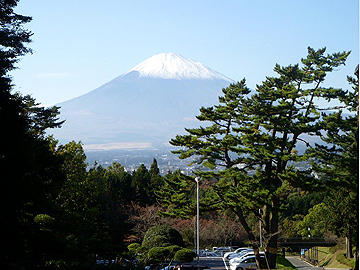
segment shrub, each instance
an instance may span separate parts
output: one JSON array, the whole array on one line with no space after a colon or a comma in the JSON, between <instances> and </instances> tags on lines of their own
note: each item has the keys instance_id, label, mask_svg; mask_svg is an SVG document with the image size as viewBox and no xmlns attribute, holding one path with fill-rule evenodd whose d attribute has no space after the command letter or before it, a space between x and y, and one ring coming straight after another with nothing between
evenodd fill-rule
<instances>
[{"instance_id":1,"label":"shrub","mask_svg":"<svg viewBox=\"0 0 360 270\"><path fill-rule=\"evenodd\" d=\"M168 225L158 225L151 227L145 234L142 244L142 248L147 248L148 250L154 247L163 247L167 246L176 245L183 247L184 243L182 237L178 231Z\"/></svg>"},{"instance_id":2,"label":"shrub","mask_svg":"<svg viewBox=\"0 0 360 270\"><path fill-rule=\"evenodd\" d=\"M193 261L193 260L196 256L195 252L192 251L192 250L185 248L176 252L175 257L174 255L174 260L180 261L181 263L185 262L189 262Z\"/></svg>"},{"instance_id":3,"label":"shrub","mask_svg":"<svg viewBox=\"0 0 360 270\"><path fill-rule=\"evenodd\" d=\"M165 247L169 250L169 257L167 258L172 259L173 259L177 251L181 250L183 248L181 247L176 245L172 245L172 246Z\"/></svg>"},{"instance_id":4,"label":"shrub","mask_svg":"<svg viewBox=\"0 0 360 270\"><path fill-rule=\"evenodd\" d=\"M160 263L164 261L165 261L165 259L169 257L169 249L166 247L154 247L150 249L147 256L149 261L149 262L154 263Z\"/></svg>"},{"instance_id":5,"label":"shrub","mask_svg":"<svg viewBox=\"0 0 360 270\"><path fill-rule=\"evenodd\" d=\"M129 244L127 248L128 248L129 251L133 253L138 253L138 251L141 246L139 243L131 243L133 244Z\"/></svg>"}]
</instances>

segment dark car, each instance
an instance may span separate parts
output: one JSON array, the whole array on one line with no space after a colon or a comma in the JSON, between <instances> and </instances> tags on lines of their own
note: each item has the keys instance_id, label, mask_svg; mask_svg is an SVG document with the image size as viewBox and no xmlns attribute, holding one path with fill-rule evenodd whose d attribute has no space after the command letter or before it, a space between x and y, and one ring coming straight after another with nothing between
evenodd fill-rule
<instances>
[{"instance_id":1,"label":"dark car","mask_svg":"<svg viewBox=\"0 0 360 270\"><path fill-rule=\"evenodd\" d=\"M177 270L195 270L202 269L200 270L210 269L210 267L203 265L188 265L182 264L184 265L179 265L177 266Z\"/></svg>"}]
</instances>

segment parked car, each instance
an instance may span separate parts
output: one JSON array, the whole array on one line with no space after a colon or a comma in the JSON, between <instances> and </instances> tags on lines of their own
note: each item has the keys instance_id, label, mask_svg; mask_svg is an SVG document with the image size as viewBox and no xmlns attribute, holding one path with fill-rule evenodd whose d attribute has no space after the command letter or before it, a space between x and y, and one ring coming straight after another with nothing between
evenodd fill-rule
<instances>
[{"instance_id":1,"label":"parked car","mask_svg":"<svg viewBox=\"0 0 360 270\"><path fill-rule=\"evenodd\" d=\"M232 252L226 252L223 257L225 259L229 259L229 256L236 255L245 251L253 251L253 249L246 247L242 247L240 248L239 248Z\"/></svg>"},{"instance_id":2,"label":"parked car","mask_svg":"<svg viewBox=\"0 0 360 270\"><path fill-rule=\"evenodd\" d=\"M103 265L107 265L115 263L115 260L98 259L96 260L96 264Z\"/></svg>"},{"instance_id":3,"label":"parked car","mask_svg":"<svg viewBox=\"0 0 360 270\"><path fill-rule=\"evenodd\" d=\"M230 267L237 264L245 259L245 258L253 256L255 257L255 255L253 251L249 252L248 252L239 257L236 257L230 260L229 263ZM265 252L261 251L259 253L261 257L264 257L265 256Z\"/></svg>"},{"instance_id":4,"label":"parked car","mask_svg":"<svg viewBox=\"0 0 360 270\"><path fill-rule=\"evenodd\" d=\"M159 264L152 264L145 266L144 269L147 270L157 270L161 269L162 266Z\"/></svg>"},{"instance_id":5,"label":"parked car","mask_svg":"<svg viewBox=\"0 0 360 270\"><path fill-rule=\"evenodd\" d=\"M173 270L177 269L178 265L180 265L180 261L172 261L171 264L167 263L162 263L162 265L160 269L161 270Z\"/></svg>"},{"instance_id":6,"label":"parked car","mask_svg":"<svg viewBox=\"0 0 360 270\"><path fill-rule=\"evenodd\" d=\"M193 264L189 265L183 264L185 265L178 265L176 269L179 270L195 270L202 269L200 270L210 269L210 267L203 265L199 265L199 266L194 264L193 266Z\"/></svg>"},{"instance_id":7,"label":"parked car","mask_svg":"<svg viewBox=\"0 0 360 270\"><path fill-rule=\"evenodd\" d=\"M177 266L175 265L167 265L169 266L164 266L166 267L159 269L162 270L173 270L177 268Z\"/></svg>"},{"instance_id":8,"label":"parked car","mask_svg":"<svg viewBox=\"0 0 360 270\"><path fill-rule=\"evenodd\" d=\"M228 252L232 252L233 251L233 247L213 247L213 251L217 253L218 254L222 257L224 254L224 253Z\"/></svg>"},{"instance_id":9,"label":"parked car","mask_svg":"<svg viewBox=\"0 0 360 270\"><path fill-rule=\"evenodd\" d=\"M201 253L200 252L200 257L219 257L219 255L215 252L209 251L205 251Z\"/></svg>"},{"instance_id":10,"label":"parked car","mask_svg":"<svg viewBox=\"0 0 360 270\"><path fill-rule=\"evenodd\" d=\"M236 264L234 264L230 266L230 270L239 270L256 269L257 267L255 257L256 256L247 256L243 258Z\"/></svg>"},{"instance_id":11,"label":"parked car","mask_svg":"<svg viewBox=\"0 0 360 270\"><path fill-rule=\"evenodd\" d=\"M241 257L251 252L253 252L253 250L251 249L249 250L244 250L239 253L234 253L227 256L228 261L232 260L232 259Z\"/></svg>"}]
</instances>

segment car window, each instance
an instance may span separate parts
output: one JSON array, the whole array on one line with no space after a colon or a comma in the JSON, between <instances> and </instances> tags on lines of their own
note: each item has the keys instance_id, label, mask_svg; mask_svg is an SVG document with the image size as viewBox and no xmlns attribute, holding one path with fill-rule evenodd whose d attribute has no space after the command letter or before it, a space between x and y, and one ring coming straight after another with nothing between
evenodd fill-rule
<instances>
[{"instance_id":1,"label":"car window","mask_svg":"<svg viewBox=\"0 0 360 270\"><path fill-rule=\"evenodd\" d=\"M254 263L255 262L255 258L249 258L245 260L244 263Z\"/></svg>"}]
</instances>

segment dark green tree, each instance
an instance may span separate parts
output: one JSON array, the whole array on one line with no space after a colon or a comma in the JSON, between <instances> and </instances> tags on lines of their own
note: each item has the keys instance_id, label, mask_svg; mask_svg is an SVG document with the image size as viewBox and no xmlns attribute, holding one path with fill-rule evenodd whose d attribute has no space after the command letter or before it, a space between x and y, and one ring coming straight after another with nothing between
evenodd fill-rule
<instances>
[{"instance_id":1,"label":"dark green tree","mask_svg":"<svg viewBox=\"0 0 360 270\"><path fill-rule=\"evenodd\" d=\"M331 209L323 202L322 202L309 209L309 213L303 218L303 220L298 223L296 229L300 235L306 237L310 236L311 237L323 237L324 233L328 231L328 222L330 217L332 213Z\"/></svg>"},{"instance_id":2,"label":"dark green tree","mask_svg":"<svg viewBox=\"0 0 360 270\"><path fill-rule=\"evenodd\" d=\"M355 190L349 191L348 189L340 187L331 191L329 196L325 199L324 203L330 213L327 217L326 221L327 223L327 229L331 232L340 237L344 237L346 240L346 258L353 258L353 246L358 250L358 206L359 208L358 192L354 191ZM358 261L358 257L356 257L356 261Z\"/></svg>"},{"instance_id":3,"label":"dark green tree","mask_svg":"<svg viewBox=\"0 0 360 270\"><path fill-rule=\"evenodd\" d=\"M359 124L358 125L359 117L358 107L359 79L358 81L359 72L357 67L355 71L356 77L347 77L352 88L343 95L339 96L342 106L341 110L331 113L322 113L324 129L327 131L321 134L321 138L327 144L318 145L310 152L314 154L314 159L312 163L313 168L318 174L324 184L322 187L330 192L327 205L331 208L333 212L331 224L332 229L338 236L347 237L347 258L352 257L352 247L354 243L358 251L358 209L359 203L358 199L359 195L359 148L358 144Z\"/></svg>"},{"instance_id":4,"label":"dark green tree","mask_svg":"<svg viewBox=\"0 0 360 270\"><path fill-rule=\"evenodd\" d=\"M131 178L130 176L119 163L115 163L107 168L104 178L101 179L102 187L100 195L99 214L96 218L97 229L95 237L98 240L95 251L103 258L115 258L117 254L119 254L127 249L124 240L125 236L129 231L131 227L128 221L128 216L126 212L127 206L130 202L131 196L133 193L131 186Z\"/></svg>"},{"instance_id":5,"label":"dark green tree","mask_svg":"<svg viewBox=\"0 0 360 270\"><path fill-rule=\"evenodd\" d=\"M125 169L121 164L115 162L110 166L108 166L106 170L105 179L106 185L112 186L113 190L113 192L117 193L113 195L118 197L122 200L124 205L129 204L134 198L136 194L134 189L132 186L132 175L128 172Z\"/></svg>"},{"instance_id":6,"label":"dark green tree","mask_svg":"<svg viewBox=\"0 0 360 270\"><path fill-rule=\"evenodd\" d=\"M223 89L223 96L219 97L219 105L200 109L200 114L197 119L206 123L205 127L186 129L189 134L176 136L170 143L181 148L175 152L183 159L193 157L196 163L208 168L195 173L205 179L214 180L212 191L207 193L211 198L212 203L217 202L219 207L232 210L246 231L254 249L259 267L263 268L268 267L258 254L258 241L247 221L246 217L250 212L262 222L263 233L267 260L269 268L276 268L277 241L279 233L279 215L282 204L292 189L296 187L308 188L315 186L315 180L311 176L309 171L296 169L293 163L309 159L309 155L299 153L296 147L302 143L306 148L311 146L306 139L312 136L319 136L324 128L320 113L321 109L316 103L316 99L321 98L329 101L344 95L344 90L331 87L326 88L322 86L327 74L337 67L344 64L349 52L334 53L325 55L326 48L316 50L309 48L307 57L301 60L301 65L297 64L283 67L277 64L274 69L278 77L269 77L251 93L244 80Z\"/></svg>"},{"instance_id":7,"label":"dark green tree","mask_svg":"<svg viewBox=\"0 0 360 270\"><path fill-rule=\"evenodd\" d=\"M156 193L159 201L162 206L166 206L167 209L172 209L169 211L164 211L160 212L160 215L173 217L188 218L192 216L196 215L196 203L195 199L196 193L195 187L196 185L193 177L187 176L181 173L179 169L173 173L169 173L165 176L164 180L164 184Z\"/></svg>"},{"instance_id":8,"label":"dark green tree","mask_svg":"<svg viewBox=\"0 0 360 270\"><path fill-rule=\"evenodd\" d=\"M100 166L96 166L87 171L86 157L83 149L81 143L71 142L67 144L59 146L57 152L64 160L64 164L63 169L67 176L67 179L59 196L57 201L64 213L63 220L63 233L67 242L67 249L63 259L69 262L88 263L94 261L96 255L106 259L113 259L120 253L126 250L124 243L125 235L129 232L130 226L126 212L126 207L132 198L133 190L131 186L131 175L125 171L121 164L115 163L105 169Z\"/></svg>"},{"instance_id":9,"label":"dark green tree","mask_svg":"<svg viewBox=\"0 0 360 270\"><path fill-rule=\"evenodd\" d=\"M80 142L72 141L66 144L58 146L56 150L57 154L63 159L62 171L66 176L66 180L63 185L60 193L56 201L61 211L62 217L61 230L66 246L62 259L68 262L88 262L92 260L91 254L93 250L92 246L93 240L93 236L97 230L97 218L100 214L99 206L100 202L100 196L102 188L101 181L104 177L106 171L101 167L96 167L87 172L86 156Z\"/></svg>"},{"instance_id":10,"label":"dark green tree","mask_svg":"<svg viewBox=\"0 0 360 270\"><path fill-rule=\"evenodd\" d=\"M62 123L57 121L58 108L54 107L46 109L38 106L33 98L14 93L14 85L9 72L13 71L20 57L32 51L26 46L31 40L32 33L24 28L24 24L31 21L31 17L21 15L14 12L18 0L7 0L1 2L0 17L0 122L1 129L0 136L0 163L1 179L3 194L1 204L1 218L2 230L1 239L2 247L0 252L2 268L9 269L26 267L43 266L49 260L56 258L57 247L49 245L49 237L45 237L45 232L41 224L37 222L35 218L42 214L53 218L57 213L54 201L59 191L64 178L60 170L61 161L53 151L53 144L51 139L46 138L45 130L50 127L59 127Z\"/></svg>"},{"instance_id":11,"label":"dark green tree","mask_svg":"<svg viewBox=\"0 0 360 270\"><path fill-rule=\"evenodd\" d=\"M132 178L132 186L135 190L136 194L135 201L141 206L151 205L150 198L150 186L151 176L149 172L144 164L141 164L135 172L133 173Z\"/></svg>"},{"instance_id":12,"label":"dark green tree","mask_svg":"<svg viewBox=\"0 0 360 270\"><path fill-rule=\"evenodd\" d=\"M161 175L160 174L160 169L159 171L157 160L154 158L153 162L149 170L150 177L149 194L150 200L149 204L155 204L157 200L156 193L157 190L161 187L163 183L163 179Z\"/></svg>"},{"instance_id":13,"label":"dark green tree","mask_svg":"<svg viewBox=\"0 0 360 270\"><path fill-rule=\"evenodd\" d=\"M300 215L304 216L308 214L309 209L323 201L326 195L325 191L321 192L317 191L310 192L306 192L298 190L293 191L287 198L286 202L282 205L281 214L281 220L294 217L296 215Z\"/></svg>"},{"instance_id":14,"label":"dark green tree","mask_svg":"<svg viewBox=\"0 0 360 270\"><path fill-rule=\"evenodd\" d=\"M149 172L151 176L155 176L160 174L160 170L159 170L157 161L154 157L153 162L152 164L151 164Z\"/></svg>"}]
</instances>

